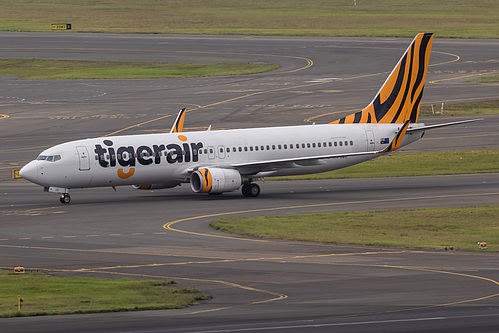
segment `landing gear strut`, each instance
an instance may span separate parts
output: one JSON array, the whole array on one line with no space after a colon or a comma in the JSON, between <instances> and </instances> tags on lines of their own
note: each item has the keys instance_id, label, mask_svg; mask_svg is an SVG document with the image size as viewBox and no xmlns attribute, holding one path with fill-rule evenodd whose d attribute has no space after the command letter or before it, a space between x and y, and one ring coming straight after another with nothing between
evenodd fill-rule
<instances>
[{"instance_id":1,"label":"landing gear strut","mask_svg":"<svg viewBox=\"0 0 499 333\"><path fill-rule=\"evenodd\" d=\"M242 193L244 197L257 197L260 193L260 188L258 184L254 183L245 183L242 187Z\"/></svg>"},{"instance_id":2,"label":"landing gear strut","mask_svg":"<svg viewBox=\"0 0 499 333\"><path fill-rule=\"evenodd\" d=\"M70 203L71 199L69 194L67 193L60 195L60 202L64 204Z\"/></svg>"}]
</instances>

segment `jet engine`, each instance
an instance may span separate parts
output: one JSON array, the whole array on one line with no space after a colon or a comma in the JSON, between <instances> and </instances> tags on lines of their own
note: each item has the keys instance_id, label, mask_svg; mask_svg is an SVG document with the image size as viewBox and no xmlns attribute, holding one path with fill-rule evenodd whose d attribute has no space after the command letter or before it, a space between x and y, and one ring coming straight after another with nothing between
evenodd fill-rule
<instances>
[{"instance_id":1,"label":"jet engine","mask_svg":"<svg viewBox=\"0 0 499 333\"><path fill-rule=\"evenodd\" d=\"M197 193L207 193L218 194L224 192L233 191L239 189L242 183L242 178L240 174L237 170L230 169L212 168L211 169L203 168L204 169L199 169L193 172L190 177L190 184L193 191Z\"/></svg>"}]
</instances>

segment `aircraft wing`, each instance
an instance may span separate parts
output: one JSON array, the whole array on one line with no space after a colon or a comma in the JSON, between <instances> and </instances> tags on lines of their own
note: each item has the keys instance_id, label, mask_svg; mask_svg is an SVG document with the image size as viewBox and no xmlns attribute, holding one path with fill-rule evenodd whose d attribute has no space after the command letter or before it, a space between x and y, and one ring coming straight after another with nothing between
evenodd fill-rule
<instances>
[{"instance_id":1,"label":"aircraft wing","mask_svg":"<svg viewBox=\"0 0 499 333\"><path fill-rule=\"evenodd\" d=\"M259 172L272 171L287 168L293 168L301 166L310 166L323 164L325 159L342 158L357 156L374 155L389 152L388 147L382 150L336 154L320 155L304 157L276 159L241 163L237 163L214 165L200 165L196 167L187 169L181 174L187 178L195 170L203 168L209 168L236 169L242 174L255 174Z\"/></svg>"},{"instance_id":2,"label":"aircraft wing","mask_svg":"<svg viewBox=\"0 0 499 333\"><path fill-rule=\"evenodd\" d=\"M175 121L170 131L170 133L178 133L183 132L184 121L185 121L186 108L182 108L179 112Z\"/></svg>"},{"instance_id":3,"label":"aircraft wing","mask_svg":"<svg viewBox=\"0 0 499 333\"><path fill-rule=\"evenodd\" d=\"M250 162L235 164L231 164L230 167L236 169L245 174L267 171L270 171L283 168L287 168L301 166L305 166L318 165L322 164L324 159L343 158L357 156L375 155L385 153L396 151L400 146L403 138L408 128L410 121L406 121L396 136L391 141L390 145L382 150L372 151L354 152L335 154L320 155L303 157L277 159L271 160Z\"/></svg>"}]
</instances>

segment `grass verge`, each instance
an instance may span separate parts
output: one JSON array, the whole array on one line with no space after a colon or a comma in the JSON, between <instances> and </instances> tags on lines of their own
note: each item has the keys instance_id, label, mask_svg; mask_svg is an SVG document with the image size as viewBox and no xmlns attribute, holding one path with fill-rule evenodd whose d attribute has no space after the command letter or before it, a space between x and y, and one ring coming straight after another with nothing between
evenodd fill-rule
<instances>
[{"instance_id":1,"label":"grass verge","mask_svg":"<svg viewBox=\"0 0 499 333\"><path fill-rule=\"evenodd\" d=\"M498 38L497 20L499 11L499 3L495 0L454 1L410 0L369 1L365 0L337 0L333 1L315 0L281 0L267 1L219 0L215 1L195 0L188 1L172 0L167 1L147 0L138 1L126 0L108 0L104 1L84 0L77 1L65 0L33 0L29 1L3 0L0 15L0 30L9 31L50 31L50 23L72 23L72 31L79 32L221 34L329 36L397 36L412 37L418 32L434 32L438 37L473 38Z\"/></svg>"},{"instance_id":2,"label":"grass verge","mask_svg":"<svg viewBox=\"0 0 499 333\"><path fill-rule=\"evenodd\" d=\"M243 235L249 235L257 237L286 240L341 244L347 244L412 248L423 248L440 249L451 246L456 250L473 251L499 251L499 228L497 224L497 216L499 216L499 206L490 206L486 207L460 208L427 209L400 211L379 211L363 213L355 212L285 216L269 216L246 218L226 218L210 223L211 227L218 230ZM479 250L477 243L486 241L488 245L487 250Z\"/></svg>"},{"instance_id":3,"label":"grass verge","mask_svg":"<svg viewBox=\"0 0 499 333\"><path fill-rule=\"evenodd\" d=\"M420 111L420 116L456 116L469 115L492 114L499 114L499 100L487 100L489 101L475 102L462 103L452 104L444 104L444 110L441 114L441 104L434 105L432 110L432 106L430 105L421 106ZM480 79L486 79L485 77ZM433 111L438 112L434 113Z\"/></svg>"},{"instance_id":4,"label":"grass verge","mask_svg":"<svg viewBox=\"0 0 499 333\"><path fill-rule=\"evenodd\" d=\"M471 82L486 83L495 83L499 82L499 75L496 76L482 77L471 80L470 80Z\"/></svg>"},{"instance_id":5,"label":"grass verge","mask_svg":"<svg viewBox=\"0 0 499 333\"><path fill-rule=\"evenodd\" d=\"M38 59L0 59L0 75L17 76L23 79L36 80L58 80L81 79L144 79L188 77L218 76L251 74L269 71L279 68L277 64L231 63L147 63L125 62L90 61L51 60Z\"/></svg>"},{"instance_id":6,"label":"grass verge","mask_svg":"<svg viewBox=\"0 0 499 333\"><path fill-rule=\"evenodd\" d=\"M15 274L4 270L0 270L0 317L47 315L83 313L110 312L184 308L195 303L199 300L211 299L209 296L202 295L199 290L190 288L173 288L174 281L146 280L134 280L124 279L114 280L87 278L81 278L53 277L38 273ZM18 298L19 294L24 300L21 311L18 311Z\"/></svg>"},{"instance_id":7,"label":"grass verge","mask_svg":"<svg viewBox=\"0 0 499 333\"><path fill-rule=\"evenodd\" d=\"M341 169L322 173L300 176L278 177L270 177L265 179L272 180L300 180L323 179L364 178L419 176L444 175L459 174L488 173L494 173L499 172L499 149L479 149L470 151L444 152L416 153L398 153L377 158L373 160Z\"/></svg>"}]
</instances>

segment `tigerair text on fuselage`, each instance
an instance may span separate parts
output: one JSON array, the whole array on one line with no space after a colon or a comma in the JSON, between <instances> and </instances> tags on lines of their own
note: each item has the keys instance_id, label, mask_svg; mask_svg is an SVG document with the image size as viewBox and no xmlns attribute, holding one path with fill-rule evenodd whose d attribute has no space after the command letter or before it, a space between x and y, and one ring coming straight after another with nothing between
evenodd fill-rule
<instances>
[{"instance_id":1,"label":"tigerair text on fuselage","mask_svg":"<svg viewBox=\"0 0 499 333\"><path fill-rule=\"evenodd\" d=\"M136 148L132 145L126 146L114 147L112 140L104 140L103 145L99 144L95 144L95 150L100 166L105 168L110 167L114 167L118 165L125 167L134 167L137 163L145 166L153 164L161 164L163 160L170 164L186 162L198 162L198 150L203 148L203 143L199 142L195 143L186 143L178 144L174 143L166 144L141 145ZM188 140L183 135L181 141Z\"/></svg>"}]
</instances>

